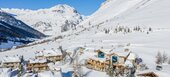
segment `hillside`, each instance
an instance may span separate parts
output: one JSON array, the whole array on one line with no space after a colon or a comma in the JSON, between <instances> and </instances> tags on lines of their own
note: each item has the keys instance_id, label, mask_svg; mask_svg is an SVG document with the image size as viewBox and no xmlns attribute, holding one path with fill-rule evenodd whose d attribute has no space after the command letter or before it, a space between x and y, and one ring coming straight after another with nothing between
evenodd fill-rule
<instances>
[{"instance_id":1,"label":"hillside","mask_svg":"<svg viewBox=\"0 0 170 77\"><path fill-rule=\"evenodd\" d=\"M2 11L0 11L0 37L1 35L0 40L1 38L0 43L4 43L6 40L7 44L9 40L10 41L24 43L24 40L28 42L30 41L28 40L33 41L32 39L39 39L45 37L45 35L40 32L39 32L36 30L30 27L21 21L14 18L14 17L7 13ZM4 44L1 44L0 47L0 48L4 48L3 47Z\"/></svg>"},{"instance_id":2,"label":"hillside","mask_svg":"<svg viewBox=\"0 0 170 77\"><path fill-rule=\"evenodd\" d=\"M127 1L121 0L108 0L107 2L103 3L101 8L98 10L92 15L90 17L88 21L86 21L86 24L88 24L88 22L92 22L90 23L95 24L102 22L104 22L106 20L112 20L114 24L115 22L116 24L118 23L123 25L132 26L140 25L141 26L150 26L159 28L160 26L165 28L169 28L169 18L168 18L170 10L165 8L168 8L169 6L168 0L161 0L163 1L157 0L125 0Z\"/></svg>"}]
</instances>

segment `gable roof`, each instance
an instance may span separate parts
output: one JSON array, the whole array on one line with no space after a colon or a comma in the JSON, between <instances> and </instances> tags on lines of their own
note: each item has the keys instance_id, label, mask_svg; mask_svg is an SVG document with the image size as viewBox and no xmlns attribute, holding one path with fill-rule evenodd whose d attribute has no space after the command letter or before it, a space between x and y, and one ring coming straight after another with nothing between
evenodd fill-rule
<instances>
[{"instance_id":1,"label":"gable roof","mask_svg":"<svg viewBox=\"0 0 170 77\"><path fill-rule=\"evenodd\" d=\"M47 63L47 59L41 59L37 58L39 59L35 59L31 58L33 59L29 59L29 63Z\"/></svg>"},{"instance_id":2,"label":"gable roof","mask_svg":"<svg viewBox=\"0 0 170 77\"><path fill-rule=\"evenodd\" d=\"M50 50L46 50L44 51L38 51L35 53L37 57L38 56L53 56L62 55L61 51Z\"/></svg>"},{"instance_id":3,"label":"gable roof","mask_svg":"<svg viewBox=\"0 0 170 77\"><path fill-rule=\"evenodd\" d=\"M7 57L3 57L2 62L3 63L7 63L16 62L20 62L21 61L20 56L5 56Z\"/></svg>"}]
</instances>

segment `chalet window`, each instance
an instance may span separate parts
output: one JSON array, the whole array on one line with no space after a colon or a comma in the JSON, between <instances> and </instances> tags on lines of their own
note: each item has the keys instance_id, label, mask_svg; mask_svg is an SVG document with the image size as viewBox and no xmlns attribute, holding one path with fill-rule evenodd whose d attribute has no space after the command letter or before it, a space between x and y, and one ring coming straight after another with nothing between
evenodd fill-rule
<instances>
[{"instance_id":1,"label":"chalet window","mask_svg":"<svg viewBox=\"0 0 170 77\"><path fill-rule=\"evenodd\" d=\"M105 57L104 53L100 51L99 53L98 51L98 57L100 58L104 58Z\"/></svg>"},{"instance_id":2,"label":"chalet window","mask_svg":"<svg viewBox=\"0 0 170 77\"><path fill-rule=\"evenodd\" d=\"M112 59L112 63L116 63L118 59L117 56L112 56L111 61Z\"/></svg>"}]
</instances>

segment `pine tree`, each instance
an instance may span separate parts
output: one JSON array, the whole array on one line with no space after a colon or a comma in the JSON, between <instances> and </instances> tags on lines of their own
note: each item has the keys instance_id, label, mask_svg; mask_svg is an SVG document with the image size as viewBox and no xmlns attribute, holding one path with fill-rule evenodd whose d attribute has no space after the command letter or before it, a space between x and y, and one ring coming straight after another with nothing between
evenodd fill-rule
<instances>
[{"instance_id":1,"label":"pine tree","mask_svg":"<svg viewBox=\"0 0 170 77\"><path fill-rule=\"evenodd\" d=\"M115 27L115 33L119 32L118 31L117 27L116 29Z\"/></svg>"},{"instance_id":2,"label":"pine tree","mask_svg":"<svg viewBox=\"0 0 170 77\"><path fill-rule=\"evenodd\" d=\"M152 28L150 26L149 31L152 31Z\"/></svg>"},{"instance_id":3,"label":"pine tree","mask_svg":"<svg viewBox=\"0 0 170 77\"><path fill-rule=\"evenodd\" d=\"M130 33L130 29L128 27L128 33Z\"/></svg>"},{"instance_id":4,"label":"pine tree","mask_svg":"<svg viewBox=\"0 0 170 77\"><path fill-rule=\"evenodd\" d=\"M23 69L23 65L21 63L19 66L19 70L18 77L22 77L20 76L22 75L24 70Z\"/></svg>"}]
</instances>

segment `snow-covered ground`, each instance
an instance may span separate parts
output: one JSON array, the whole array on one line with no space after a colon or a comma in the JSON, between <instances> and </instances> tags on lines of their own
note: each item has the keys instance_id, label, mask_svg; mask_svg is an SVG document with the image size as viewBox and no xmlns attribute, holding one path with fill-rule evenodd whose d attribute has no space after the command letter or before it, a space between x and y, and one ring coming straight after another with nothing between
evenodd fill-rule
<instances>
[{"instance_id":1,"label":"snow-covered ground","mask_svg":"<svg viewBox=\"0 0 170 77\"><path fill-rule=\"evenodd\" d=\"M59 46L61 46L68 51L73 51L75 48L80 47L85 47L86 51L84 55L80 56L80 59L85 59L91 56L92 52L97 49L103 48L104 49L124 48L128 47L131 51L135 53L140 57L141 57L148 67L149 69L146 71L152 71L159 75L159 77L169 77L170 69L170 65L166 64L167 63L163 64L163 70L161 71L157 71L156 68L156 64L155 64L157 52L166 53L169 57L170 55L170 38L169 33L170 35L170 30L169 26L170 22L167 22L170 20L168 17L170 13L168 0L115 0L107 0L109 1L105 3L100 7L101 8L97 11L86 20L80 24L77 30L69 31L62 34L66 36L63 39L49 42L33 46L17 49L12 50L0 53L0 56L3 57L6 55L15 55L13 54L24 55L25 60L35 56L34 52L38 51L56 49L56 51ZM142 27L140 31L135 31L131 30L129 33L119 32L115 33L114 31L117 26L121 26L126 27L132 29L137 26L138 26ZM108 77L105 72L100 72L92 70L88 77L95 77L96 75L99 77ZM65 71L69 70L69 66L67 65L63 65L63 67ZM105 32L107 29L111 31L107 33L105 33ZM149 28L152 28L152 31L149 31ZM84 68L87 70L89 69Z\"/></svg>"},{"instance_id":2,"label":"snow-covered ground","mask_svg":"<svg viewBox=\"0 0 170 77\"><path fill-rule=\"evenodd\" d=\"M149 68L150 71L153 71L157 73L155 74L160 74L160 77L168 77L168 76L170 69L169 67L170 65L163 65L163 70L161 71L156 71L156 66L155 62L156 58L155 58L158 51L168 53L166 54L170 56L169 50L170 50L169 46L170 46L169 42L167 42L170 38L170 36L168 36L169 32L169 30L166 30L154 31L148 34L145 32L136 32L125 34L121 33L113 34L115 33L106 34L103 32L99 32L95 34L95 29L91 29L90 31L86 31L81 33L78 35L73 35L69 37L67 37L61 40L52 42L53 41L39 45L23 48L9 51L3 52L0 53L0 56L3 57L7 55L11 55L11 56L15 54L22 55L24 55L24 58L27 59L31 58L35 56L34 52L39 51L41 51L45 49L47 50L51 50L52 48L56 49L61 45L62 45L64 49L72 50L76 48L81 46L92 52L96 49L100 49L102 47L105 49L111 49L121 47L126 47L127 44L130 43L130 46L128 47L131 51L135 53L144 60L144 64L145 62ZM85 59L86 58L87 60L88 56L86 55L83 57L82 55L81 57ZM89 55L90 52L86 53Z\"/></svg>"}]
</instances>

